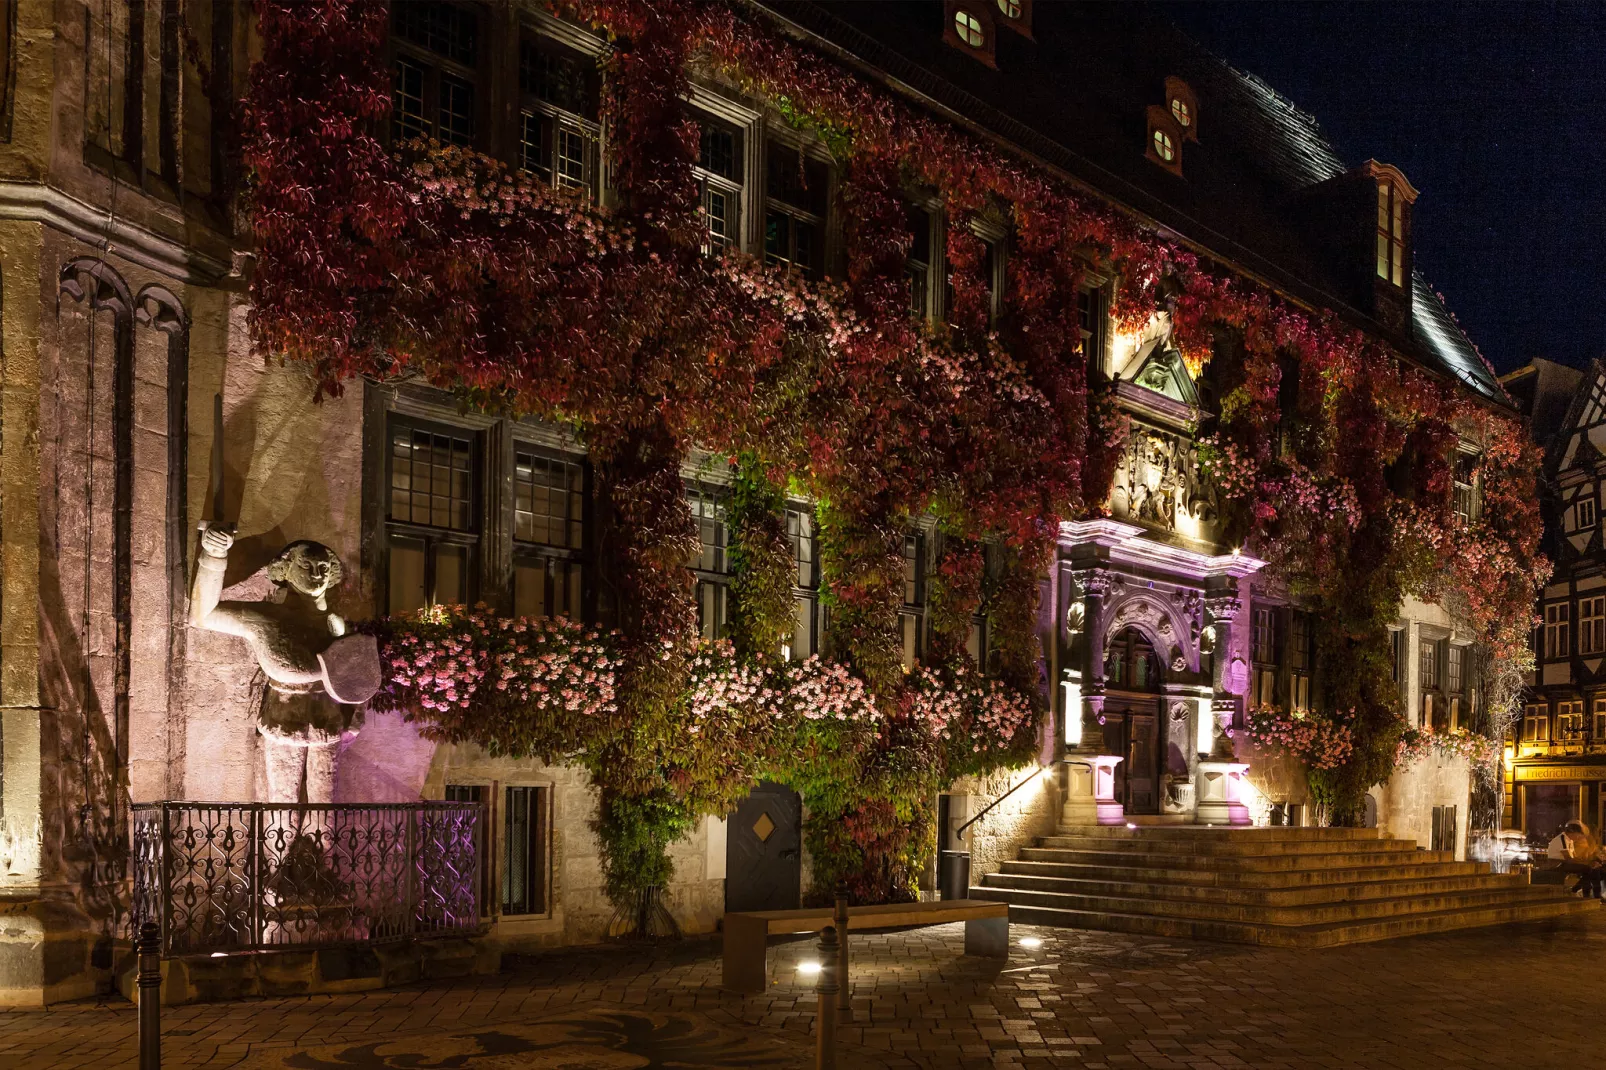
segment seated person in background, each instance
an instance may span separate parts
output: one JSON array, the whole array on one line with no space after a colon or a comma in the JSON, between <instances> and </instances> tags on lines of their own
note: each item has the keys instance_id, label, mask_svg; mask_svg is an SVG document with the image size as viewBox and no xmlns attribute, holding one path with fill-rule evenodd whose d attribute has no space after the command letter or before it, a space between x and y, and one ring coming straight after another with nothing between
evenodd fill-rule
<instances>
[{"instance_id":1,"label":"seated person in background","mask_svg":"<svg viewBox=\"0 0 1606 1070\"><path fill-rule=\"evenodd\" d=\"M1559 871L1565 874L1577 874L1580 882L1573 888L1587 897L1599 898L1606 879L1606 867L1602 860L1602 847L1582 822L1574 820L1567 823L1547 849L1547 857L1560 859Z\"/></svg>"}]
</instances>

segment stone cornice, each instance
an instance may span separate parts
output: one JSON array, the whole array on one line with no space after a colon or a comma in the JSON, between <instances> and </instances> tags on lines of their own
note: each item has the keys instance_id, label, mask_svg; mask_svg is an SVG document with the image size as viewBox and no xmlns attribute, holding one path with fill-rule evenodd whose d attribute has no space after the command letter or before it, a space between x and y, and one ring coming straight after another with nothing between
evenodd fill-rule
<instances>
[{"instance_id":1,"label":"stone cornice","mask_svg":"<svg viewBox=\"0 0 1606 1070\"><path fill-rule=\"evenodd\" d=\"M188 284L214 284L229 274L231 265L185 244L160 235L49 185L0 180L0 219L40 222L87 244L105 249L113 255Z\"/></svg>"},{"instance_id":2,"label":"stone cornice","mask_svg":"<svg viewBox=\"0 0 1606 1070\"><path fill-rule=\"evenodd\" d=\"M1209 555L1149 539L1145 528L1108 519L1063 522L1060 527L1061 544L1093 543L1106 549L1111 563L1145 567L1186 574L1200 578L1227 577L1238 578L1252 574L1264 567L1264 561L1239 552L1222 555Z\"/></svg>"}]
</instances>

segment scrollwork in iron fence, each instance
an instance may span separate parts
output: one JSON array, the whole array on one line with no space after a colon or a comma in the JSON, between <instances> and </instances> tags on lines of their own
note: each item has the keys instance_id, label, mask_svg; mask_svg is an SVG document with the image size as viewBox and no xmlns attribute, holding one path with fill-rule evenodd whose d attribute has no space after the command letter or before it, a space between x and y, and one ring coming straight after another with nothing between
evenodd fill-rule
<instances>
[{"instance_id":1,"label":"scrollwork in iron fence","mask_svg":"<svg viewBox=\"0 0 1606 1070\"><path fill-rule=\"evenodd\" d=\"M134 928L151 919L161 927L163 953L170 956L326 946L474 933L480 925L479 883L481 803L312 805L164 802L136 806L134 817Z\"/></svg>"}]
</instances>

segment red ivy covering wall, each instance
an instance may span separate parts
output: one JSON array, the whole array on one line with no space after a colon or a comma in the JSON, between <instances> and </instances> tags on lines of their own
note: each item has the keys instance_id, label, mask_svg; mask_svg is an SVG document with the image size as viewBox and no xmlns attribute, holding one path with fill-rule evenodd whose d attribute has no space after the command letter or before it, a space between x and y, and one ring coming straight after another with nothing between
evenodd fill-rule
<instances>
[{"instance_id":1,"label":"red ivy covering wall","mask_svg":"<svg viewBox=\"0 0 1606 1070\"><path fill-rule=\"evenodd\" d=\"M1534 585L1547 570L1538 553L1533 457L1519 426L1323 314L1305 311L866 83L724 0L574 0L553 7L605 34L610 161L618 205L607 211L544 187L470 151L414 143L387 148L374 135L388 120L384 5L353 0L257 0L264 56L254 68L244 117L257 255L251 324L264 351L305 364L329 393L356 377L418 375L481 406L529 412L574 426L597 462L609 516L603 581L637 602L621 621L626 658L614 741L637 797L659 790L632 750L672 725L693 614L683 561L689 517L671 492L677 460L694 443L789 477L819 503L836 655L863 676L888 709L886 767L897 769L898 720L909 715L913 692L897 665L898 542L908 518L936 514L946 535L1000 544L1000 568L983 595L1008 681L1036 693L1035 597L1060 519L1101 511L1122 431L1106 386L1088 384L1074 297L1088 266L1113 274L1116 325L1134 330L1163 312L1192 367L1215 361L1227 391L1204 456L1240 536L1323 613L1323 640L1341 696L1384 726L1386 624L1407 591L1448 599L1508 669L1523 659ZM682 109L688 66L762 100L828 147L840 167L847 281L810 284L734 252L714 258L700 252L692 168L699 134ZM908 316L903 271L911 241L903 203L913 189L943 201L954 298L947 324L918 325ZM916 794L893 786L851 811L865 866L889 867L879 844L899 843L887 889L906 890L915 856L888 825L919 817ZM1470 526L1448 514L1448 451L1457 432L1481 444L1486 511ZM1008 230L1011 256L999 323L988 326L979 243L967 223L978 215ZM1355 780L1386 774L1397 744L1380 729L1375 747L1356 746ZM1408 450L1419 463L1406 491L1391 488L1382 473ZM1284 372L1300 376L1297 414L1278 410ZM969 604L971 568L957 559L944 577Z\"/></svg>"}]
</instances>

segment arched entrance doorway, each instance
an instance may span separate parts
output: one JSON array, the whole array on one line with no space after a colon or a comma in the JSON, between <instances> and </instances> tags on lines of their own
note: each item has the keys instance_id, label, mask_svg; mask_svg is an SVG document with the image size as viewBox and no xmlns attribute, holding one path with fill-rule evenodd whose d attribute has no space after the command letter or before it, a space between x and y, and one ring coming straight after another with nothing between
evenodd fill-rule
<instances>
[{"instance_id":1,"label":"arched entrance doorway","mask_svg":"<svg viewBox=\"0 0 1606 1070\"><path fill-rule=\"evenodd\" d=\"M1161 694L1161 662L1149 641L1137 630L1129 627L1109 639L1105 654L1104 745L1107 753L1119 755L1125 760L1116 768L1116 796L1128 814L1159 814L1161 801L1160 758Z\"/></svg>"}]
</instances>

